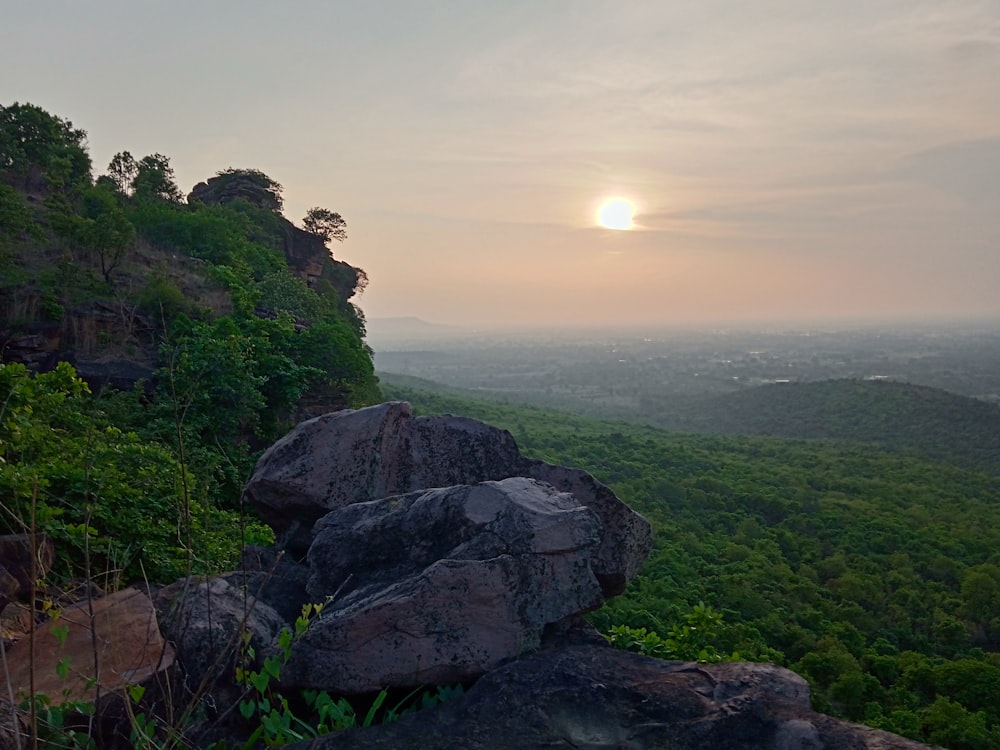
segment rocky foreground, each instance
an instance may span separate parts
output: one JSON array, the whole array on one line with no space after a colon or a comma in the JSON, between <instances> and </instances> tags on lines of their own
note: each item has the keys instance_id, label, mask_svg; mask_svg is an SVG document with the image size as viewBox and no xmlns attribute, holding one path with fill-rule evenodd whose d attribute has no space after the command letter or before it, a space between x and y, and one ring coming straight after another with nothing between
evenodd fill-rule
<instances>
[{"instance_id":1,"label":"rocky foreground","mask_svg":"<svg viewBox=\"0 0 1000 750\"><path fill-rule=\"evenodd\" d=\"M366 409L331 413L302 423L263 454L245 496L278 535L276 549L247 550L245 569L208 579L185 579L154 593L152 602L135 589L109 596L102 613L118 599L140 638L125 639L121 623L96 623L77 664L94 663L97 652L118 653L93 681L80 681L80 698L96 700L138 680L149 686L148 710L153 713L169 699L203 706L188 734L195 745L222 738L239 742L251 728L233 708L243 692L234 679L238 648L247 641L257 661L283 653L282 629L293 629L304 604L324 604L294 644L280 672L280 689L312 688L336 695L369 696L385 688L400 690L459 683L469 686L463 696L386 725L338 732L298 746L317 748L576 748L581 749L726 748L918 748L924 745L812 712L806 682L790 671L768 665L740 664L705 665L657 660L612 649L580 616L620 593L641 566L651 546L650 525L587 473L523 458L509 433L472 420L453 417L414 417L408 403L392 402ZM133 642L134 663L124 665L116 641ZM7 654L15 669L24 662L22 640ZM86 648L97 638L107 649Z\"/></svg>"}]
</instances>

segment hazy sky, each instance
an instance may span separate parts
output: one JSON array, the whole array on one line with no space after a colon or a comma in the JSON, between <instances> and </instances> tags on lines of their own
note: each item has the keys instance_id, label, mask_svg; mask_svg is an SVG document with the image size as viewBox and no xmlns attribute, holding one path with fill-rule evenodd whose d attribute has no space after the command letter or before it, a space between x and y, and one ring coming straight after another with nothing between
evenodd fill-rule
<instances>
[{"instance_id":1,"label":"hazy sky","mask_svg":"<svg viewBox=\"0 0 1000 750\"><path fill-rule=\"evenodd\" d=\"M350 237L336 255L367 270L372 284L359 302L370 318L415 315L434 322L465 324L666 323L867 317L1000 315L1000 0L757 0L647 1L545 0L188 2L4 0L0 26L0 103L33 102L87 130L97 173L118 150L169 155L183 191L227 166L259 168L285 186L286 215L297 222L313 204L342 212ZM635 231L611 231L594 224L601 201L623 196L636 204Z\"/></svg>"}]
</instances>

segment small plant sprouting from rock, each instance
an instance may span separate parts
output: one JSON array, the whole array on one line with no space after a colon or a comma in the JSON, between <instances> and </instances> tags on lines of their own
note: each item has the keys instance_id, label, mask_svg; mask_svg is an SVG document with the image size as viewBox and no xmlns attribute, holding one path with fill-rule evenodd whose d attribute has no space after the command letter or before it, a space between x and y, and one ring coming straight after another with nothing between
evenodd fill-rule
<instances>
[{"instance_id":1,"label":"small plant sprouting from rock","mask_svg":"<svg viewBox=\"0 0 1000 750\"><path fill-rule=\"evenodd\" d=\"M292 630L284 627L279 635L277 653L265 657L259 670L248 667L257 658L248 632L243 635L243 664L236 669L236 680L245 690L245 697L237 707L246 721L256 720L257 724L243 745L244 750L250 750L262 742L268 747L276 747L302 740L322 736L334 731L356 727L368 727L378 723L389 723L414 710L429 708L463 694L463 686L439 686L433 689L416 688L390 708L383 708L389 694L387 688L380 691L363 717L359 717L353 705L344 697L333 698L326 691L304 690L301 696L310 714L308 720L296 715L288 699L276 687L283 667L289 661L294 643L305 635L312 618L322 612L324 603L305 604ZM213 750L222 750L221 746L213 746Z\"/></svg>"}]
</instances>

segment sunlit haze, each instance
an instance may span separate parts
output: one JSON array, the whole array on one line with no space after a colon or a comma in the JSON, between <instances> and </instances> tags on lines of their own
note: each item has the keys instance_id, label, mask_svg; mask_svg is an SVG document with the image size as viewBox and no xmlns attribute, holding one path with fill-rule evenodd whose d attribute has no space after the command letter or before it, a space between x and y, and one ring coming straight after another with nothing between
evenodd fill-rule
<instances>
[{"instance_id":1,"label":"sunlit haze","mask_svg":"<svg viewBox=\"0 0 1000 750\"><path fill-rule=\"evenodd\" d=\"M169 155L183 191L227 166L261 169L284 186L286 216L298 222L310 206L329 207L347 219L348 241L334 248L337 256L366 270L372 282L359 303L369 318L404 316L467 326L679 324L724 321L1000 316L1000 5L994 0L912 0L748 3L735 0L630 3L577 0L491 2L275 2L71 3L39 0L5 6L0 39L0 103L32 102L86 130L97 174L118 150ZM626 196L637 212L605 216L601 201Z\"/></svg>"},{"instance_id":2,"label":"sunlit haze","mask_svg":"<svg viewBox=\"0 0 1000 750\"><path fill-rule=\"evenodd\" d=\"M616 230L629 230L634 228L633 218L635 210L634 204L627 199L621 198L612 198L603 203L598 212L598 224L606 228Z\"/></svg>"}]
</instances>

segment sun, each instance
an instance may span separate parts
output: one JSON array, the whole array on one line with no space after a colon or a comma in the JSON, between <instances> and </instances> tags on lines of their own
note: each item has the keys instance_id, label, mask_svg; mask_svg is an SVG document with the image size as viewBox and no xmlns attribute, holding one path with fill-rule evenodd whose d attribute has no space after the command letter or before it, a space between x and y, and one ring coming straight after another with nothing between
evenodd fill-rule
<instances>
[{"instance_id":1,"label":"sun","mask_svg":"<svg viewBox=\"0 0 1000 750\"><path fill-rule=\"evenodd\" d=\"M608 229L617 230L629 230L634 228L633 217L636 208L632 202L624 198L617 197L608 199L600 206L597 216L598 224Z\"/></svg>"}]
</instances>

